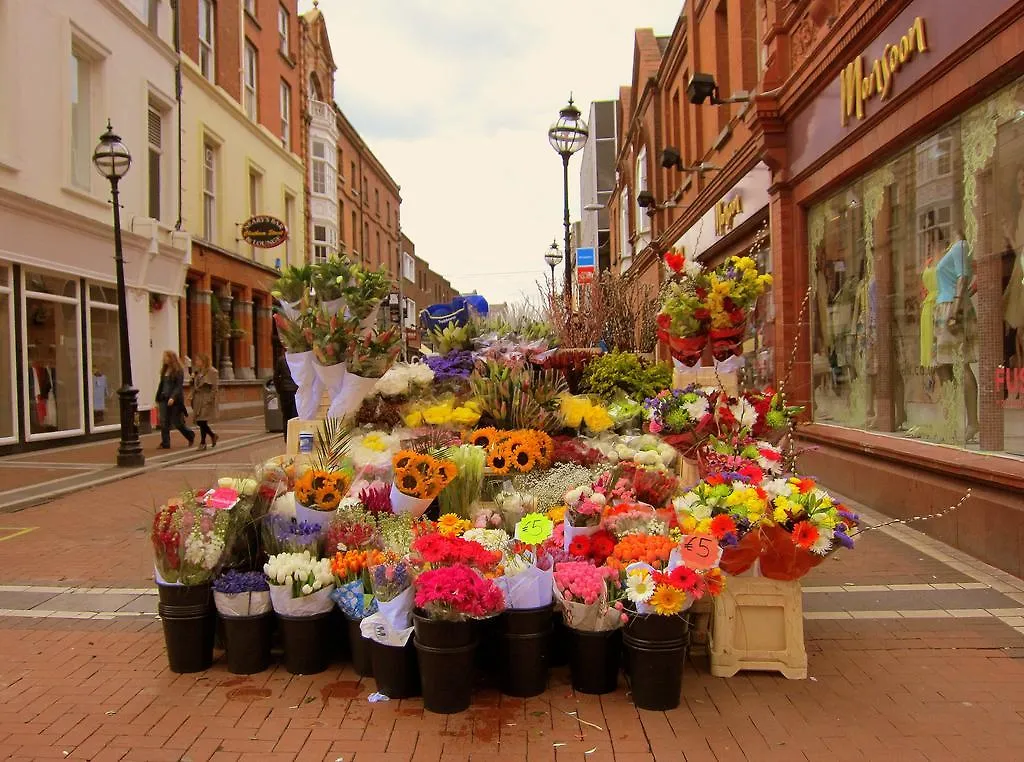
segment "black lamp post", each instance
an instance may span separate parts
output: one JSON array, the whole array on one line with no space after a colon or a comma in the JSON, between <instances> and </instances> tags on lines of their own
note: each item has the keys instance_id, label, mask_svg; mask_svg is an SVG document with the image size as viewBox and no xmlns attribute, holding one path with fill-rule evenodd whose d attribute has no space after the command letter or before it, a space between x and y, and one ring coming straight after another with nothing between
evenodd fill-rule
<instances>
[{"instance_id":1,"label":"black lamp post","mask_svg":"<svg viewBox=\"0 0 1024 762\"><path fill-rule=\"evenodd\" d=\"M550 144L562 158L563 166L565 260L564 281L564 294L567 304L567 308L571 309L572 296L571 269L573 258L570 254L571 250L570 219L568 177L568 168L570 157L584 147L589 134L587 125L581 118L581 112L574 105L571 95L568 104L561 110L558 120L549 128L548 135Z\"/></svg>"},{"instance_id":2,"label":"black lamp post","mask_svg":"<svg viewBox=\"0 0 1024 762\"><path fill-rule=\"evenodd\" d=\"M118 182L125 176L131 165L131 155L119 136L114 133L109 119L108 126L93 154L93 162L98 172L110 182L112 196L118 312L121 386L118 390L120 413L120 443L117 456L117 465L121 467L142 467L145 461L138 433L137 416L137 389L133 387L132 380L121 229Z\"/></svg>"},{"instance_id":3,"label":"black lamp post","mask_svg":"<svg viewBox=\"0 0 1024 762\"><path fill-rule=\"evenodd\" d=\"M544 255L545 261L551 269L551 281L552 297L554 296L555 290L555 269L559 263L563 261L563 254L558 248L557 242L553 240L551 245Z\"/></svg>"}]
</instances>

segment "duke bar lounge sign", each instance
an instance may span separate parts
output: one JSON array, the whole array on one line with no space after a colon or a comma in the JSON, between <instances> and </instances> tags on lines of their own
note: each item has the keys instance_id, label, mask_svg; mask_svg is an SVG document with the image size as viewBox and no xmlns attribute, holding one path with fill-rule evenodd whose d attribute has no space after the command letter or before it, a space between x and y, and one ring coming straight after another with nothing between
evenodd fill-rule
<instances>
[{"instance_id":1,"label":"duke bar lounge sign","mask_svg":"<svg viewBox=\"0 0 1024 762\"><path fill-rule=\"evenodd\" d=\"M840 75L840 97L841 125L846 126L851 116L863 119L865 102L876 96L884 101L892 93L896 73L916 55L928 51L924 18L916 17L911 27L898 41L885 45L881 56L873 61L867 69L863 56L859 56L847 65Z\"/></svg>"}]
</instances>

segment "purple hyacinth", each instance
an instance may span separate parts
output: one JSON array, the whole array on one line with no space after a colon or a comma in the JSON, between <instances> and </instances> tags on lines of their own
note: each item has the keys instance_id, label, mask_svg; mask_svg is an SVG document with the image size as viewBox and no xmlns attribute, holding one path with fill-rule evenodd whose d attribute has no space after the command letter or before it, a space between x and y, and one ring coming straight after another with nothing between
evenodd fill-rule
<instances>
[{"instance_id":1,"label":"purple hyacinth","mask_svg":"<svg viewBox=\"0 0 1024 762\"><path fill-rule=\"evenodd\" d=\"M442 381L454 379L464 379L470 376L474 368L474 356L472 352L467 350L456 350L443 355L428 356L423 360L433 372L437 381Z\"/></svg>"},{"instance_id":2,"label":"purple hyacinth","mask_svg":"<svg viewBox=\"0 0 1024 762\"><path fill-rule=\"evenodd\" d=\"M239 572L235 570L229 570L213 581L213 589L217 592L227 594L238 594L242 593L268 591L269 587L266 576L262 571Z\"/></svg>"},{"instance_id":3,"label":"purple hyacinth","mask_svg":"<svg viewBox=\"0 0 1024 762\"><path fill-rule=\"evenodd\" d=\"M854 543L853 539L843 532L836 530L833 536L834 540L844 547L850 549L854 548Z\"/></svg>"}]
</instances>

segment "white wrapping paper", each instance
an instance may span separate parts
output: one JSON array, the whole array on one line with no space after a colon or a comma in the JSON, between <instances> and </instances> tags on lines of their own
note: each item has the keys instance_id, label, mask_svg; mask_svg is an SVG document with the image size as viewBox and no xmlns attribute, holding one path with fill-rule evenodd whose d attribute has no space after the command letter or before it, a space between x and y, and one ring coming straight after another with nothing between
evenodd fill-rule
<instances>
[{"instance_id":1,"label":"white wrapping paper","mask_svg":"<svg viewBox=\"0 0 1024 762\"><path fill-rule=\"evenodd\" d=\"M329 585L309 595L296 598L292 597L291 586L270 584L270 598L275 612L283 615L296 617L305 616L312 616L329 611L334 607L334 602L330 595L334 589L334 585Z\"/></svg>"},{"instance_id":2,"label":"white wrapping paper","mask_svg":"<svg viewBox=\"0 0 1024 762\"><path fill-rule=\"evenodd\" d=\"M392 484L390 498L392 509L395 514L401 514L408 513L417 518L427 511L432 501L431 499L417 498L403 494L394 484Z\"/></svg>"},{"instance_id":3,"label":"white wrapping paper","mask_svg":"<svg viewBox=\"0 0 1024 762\"><path fill-rule=\"evenodd\" d=\"M299 419L306 420L312 420L316 418L324 386L314 371L314 356L312 351L296 353L286 353L286 358L292 378L298 387L296 393L296 409Z\"/></svg>"},{"instance_id":4,"label":"white wrapping paper","mask_svg":"<svg viewBox=\"0 0 1024 762\"><path fill-rule=\"evenodd\" d=\"M740 355L737 356L733 355L722 361L714 360L714 368L720 373L730 373L738 371L744 367L746 363L744 356Z\"/></svg>"},{"instance_id":5,"label":"white wrapping paper","mask_svg":"<svg viewBox=\"0 0 1024 762\"><path fill-rule=\"evenodd\" d=\"M307 507L295 502L295 510L294 514L297 522L305 522L311 525L316 525L322 530L328 525L334 512L318 510L314 508Z\"/></svg>"},{"instance_id":6,"label":"white wrapping paper","mask_svg":"<svg viewBox=\"0 0 1024 762\"><path fill-rule=\"evenodd\" d=\"M347 371L343 383L336 394L331 391L331 401L328 413L329 417L341 419L345 419L358 412L365 398L374 391L378 378L369 378L356 375Z\"/></svg>"},{"instance_id":7,"label":"white wrapping paper","mask_svg":"<svg viewBox=\"0 0 1024 762\"><path fill-rule=\"evenodd\" d=\"M404 647L414 632L414 627L394 629L379 612L361 620L360 625L361 634L366 638L383 645L398 647Z\"/></svg>"},{"instance_id":8,"label":"white wrapping paper","mask_svg":"<svg viewBox=\"0 0 1024 762\"><path fill-rule=\"evenodd\" d=\"M590 605L579 602L566 602L553 582L553 596L562 610L564 622L567 626L581 631L598 632L610 631L622 627L621 614L617 609L609 607L604 600Z\"/></svg>"},{"instance_id":9,"label":"white wrapping paper","mask_svg":"<svg viewBox=\"0 0 1024 762\"><path fill-rule=\"evenodd\" d=\"M290 320L294 320L299 317L300 313L297 307L301 302L301 300L297 300L293 302L283 301L285 300L279 300L279 305L284 316Z\"/></svg>"},{"instance_id":10,"label":"white wrapping paper","mask_svg":"<svg viewBox=\"0 0 1024 762\"><path fill-rule=\"evenodd\" d=\"M495 583L501 588L504 594L507 608L512 609L526 609L543 607L551 603L553 595L553 570L544 571L535 566L531 566L514 576L502 576L495 579Z\"/></svg>"},{"instance_id":11,"label":"white wrapping paper","mask_svg":"<svg viewBox=\"0 0 1024 762\"><path fill-rule=\"evenodd\" d=\"M222 593L214 591L213 596L217 611L223 616L234 617L248 617L261 615L272 611L272 605L269 591L246 592L234 594Z\"/></svg>"},{"instance_id":12,"label":"white wrapping paper","mask_svg":"<svg viewBox=\"0 0 1024 762\"><path fill-rule=\"evenodd\" d=\"M314 370L321 383L326 390L330 401L329 416L333 417L337 398L342 394L347 381L348 372L344 363L325 366L315 362L313 363ZM319 406L319 398L317 401Z\"/></svg>"},{"instance_id":13,"label":"white wrapping paper","mask_svg":"<svg viewBox=\"0 0 1024 762\"><path fill-rule=\"evenodd\" d=\"M321 303L321 308L324 313L329 316L340 314L345 306L345 300L343 296L339 298L325 301Z\"/></svg>"},{"instance_id":14,"label":"white wrapping paper","mask_svg":"<svg viewBox=\"0 0 1024 762\"><path fill-rule=\"evenodd\" d=\"M568 552L572 540L577 536L590 536L596 533L600 530L600 525L581 527L575 527L566 523L563 525L564 531L564 550Z\"/></svg>"},{"instance_id":15,"label":"white wrapping paper","mask_svg":"<svg viewBox=\"0 0 1024 762\"><path fill-rule=\"evenodd\" d=\"M384 645L404 647L414 630L412 623L412 613L414 602L414 591L411 586L390 601L378 601L378 612L363 619L360 626L363 636Z\"/></svg>"}]
</instances>

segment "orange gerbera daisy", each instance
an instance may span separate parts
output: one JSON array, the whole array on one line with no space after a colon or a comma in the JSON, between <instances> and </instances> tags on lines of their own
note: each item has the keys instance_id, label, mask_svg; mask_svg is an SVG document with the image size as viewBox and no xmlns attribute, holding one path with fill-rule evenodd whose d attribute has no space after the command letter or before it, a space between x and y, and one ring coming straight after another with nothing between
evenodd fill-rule
<instances>
[{"instance_id":1,"label":"orange gerbera daisy","mask_svg":"<svg viewBox=\"0 0 1024 762\"><path fill-rule=\"evenodd\" d=\"M813 524L807 521L800 521L793 528L792 535L794 543L798 546L804 548L808 548L812 547L819 537L819 531Z\"/></svg>"}]
</instances>

